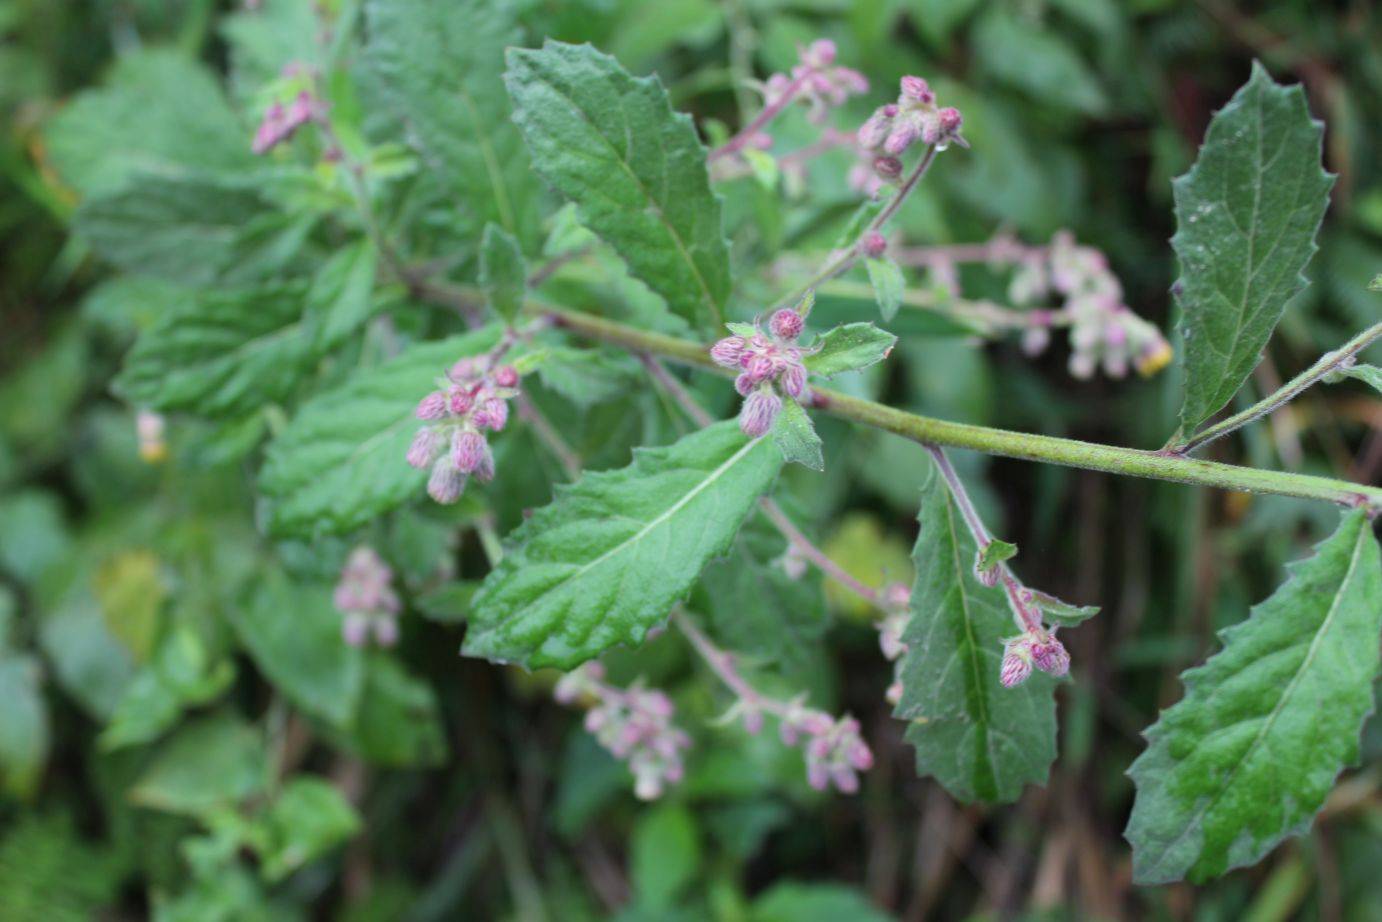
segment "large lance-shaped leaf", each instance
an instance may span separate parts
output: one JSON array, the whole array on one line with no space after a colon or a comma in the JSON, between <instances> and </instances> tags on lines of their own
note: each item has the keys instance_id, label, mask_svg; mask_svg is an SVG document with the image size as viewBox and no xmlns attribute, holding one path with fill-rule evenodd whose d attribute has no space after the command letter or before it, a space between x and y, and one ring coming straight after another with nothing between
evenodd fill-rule
<instances>
[{"instance_id":1,"label":"large lance-shaped leaf","mask_svg":"<svg viewBox=\"0 0 1382 922\"><path fill-rule=\"evenodd\" d=\"M456 359L488 350L498 340L498 327L490 327L465 336L414 346L386 364L354 375L348 382L307 402L286 429L270 444L259 486L270 502L268 520L269 531L282 536L311 536L349 531L418 494L427 475L408 466L404 457L419 424L413 415L417 402L434 387L436 381Z\"/></svg>"},{"instance_id":2,"label":"large lance-shaped leaf","mask_svg":"<svg viewBox=\"0 0 1382 922\"><path fill-rule=\"evenodd\" d=\"M370 66L380 75L398 112L403 116L417 142L456 191L477 235L487 221L494 221L523 241L532 241L537 233L536 195L540 186L533 177L523 142L510 119L509 103L501 78L504 50L521 39L511 4L489 0L375 0L367 5L368 37L366 52Z\"/></svg>"},{"instance_id":3,"label":"large lance-shaped leaf","mask_svg":"<svg viewBox=\"0 0 1382 922\"><path fill-rule=\"evenodd\" d=\"M1043 783L1056 753L1054 680L1037 671L1024 684L1007 690L998 683L1004 639L1018 633L1001 587L984 587L973 575L977 547L942 479L933 472L923 490L919 515L920 531L913 553L916 576L911 596L911 617L903 635L909 649L898 666L904 692L894 716L911 722L905 737L915 747L918 773L935 777L952 795L964 801L1007 802L1017 799L1026 783Z\"/></svg>"},{"instance_id":4,"label":"large lance-shaped leaf","mask_svg":"<svg viewBox=\"0 0 1382 922\"><path fill-rule=\"evenodd\" d=\"M1129 770L1138 791L1126 834L1134 849L1134 879L1143 884L1205 879L1257 861L1286 836L1305 832L1342 768L1356 761L1362 723L1373 707L1372 683L1379 666L1378 637L1382 624L1382 560L1369 522L1361 510L1346 515L1336 533L1317 547L1315 556L1289 566L1290 578L1243 622L1220 633L1225 647L1202 666L1184 673L1185 698L1165 711L1146 735L1150 745Z\"/></svg>"},{"instance_id":5,"label":"large lance-shaped leaf","mask_svg":"<svg viewBox=\"0 0 1382 922\"><path fill-rule=\"evenodd\" d=\"M783 458L769 439L747 440L734 421L725 421L687 436L669 447L637 450L632 464L620 470L585 474L576 484L560 489L555 502L539 510L513 533L512 547L475 596L464 653L498 661L515 661L531 668L544 666L573 667L618 643L637 644L691 588L705 564L728 551L742 522L779 471Z\"/></svg>"},{"instance_id":6,"label":"large lance-shaped leaf","mask_svg":"<svg viewBox=\"0 0 1382 922\"><path fill-rule=\"evenodd\" d=\"M1171 242L1179 258L1182 272L1174 290L1184 315L1185 363L1185 401L1182 410L1182 432L1187 435L1231 399L1257 363L1287 301L1307 284L1302 271L1316 249L1315 239L1334 179L1320 167L1322 125L1311 119L1302 88L1277 86L1261 66L1254 64L1251 79L1212 120L1194 168L1173 182L1178 229Z\"/></svg>"},{"instance_id":7,"label":"large lance-shaped leaf","mask_svg":"<svg viewBox=\"0 0 1382 922\"><path fill-rule=\"evenodd\" d=\"M728 249L723 236L720 204L709 187L705 151L688 116L673 112L664 89L656 78L635 79L612 58L591 48L548 41L541 50L510 49L505 80L515 104L515 118L528 144L536 170L577 206L581 222L611 245L628 264L632 273L665 299L671 309L697 325L716 324L730 287Z\"/></svg>"}]
</instances>

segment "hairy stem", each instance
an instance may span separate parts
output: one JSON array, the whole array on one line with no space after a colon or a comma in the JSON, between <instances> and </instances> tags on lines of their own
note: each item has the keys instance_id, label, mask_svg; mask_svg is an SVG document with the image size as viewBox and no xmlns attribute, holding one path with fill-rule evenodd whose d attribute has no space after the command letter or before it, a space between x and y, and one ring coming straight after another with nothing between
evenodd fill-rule
<instances>
[{"instance_id":1,"label":"hairy stem","mask_svg":"<svg viewBox=\"0 0 1382 922\"><path fill-rule=\"evenodd\" d=\"M735 670L733 654L719 648L709 638L681 609L677 608L672 611L672 620L717 677L742 701L749 706L782 719L788 719L793 707L790 703L763 695Z\"/></svg>"},{"instance_id":2,"label":"hairy stem","mask_svg":"<svg viewBox=\"0 0 1382 922\"><path fill-rule=\"evenodd\" d=\"M972 502L962 481L941 448L935 445L927 445L926 449L931 455L976 543L980 555L993 540ZM1025 588L1005 563L999 563L997 567L999 580L1002 584L1016 623L1025 631L1040 631L1042 627L1041 615L1026 601Z\"/></svg>"},{"instance_id":3,"label":"hairy stem","mask_svg":"<svg viewBox=\"0 0 1382 922\"><path fill-rule=\"evenodd\" d=\"M1342 367L1368 346L1382 337L1382 321L1362 331L1338 349L1325 354L1313 365L1274 392L1246 409L1204 429L1190 438L1172 446L1172 450L1180 454L1186 454L1280 408L1326 376Z\"/></svg>"},{"instance_id":4,"label":"hairy stem","mask_svg":"<svg viewBox=\"0 0 1382 922\"><path fill-rule=\"evenodd\" d=\"M1353 508L1366 508L1372 516L1382 512L1382 489L1331 478L1266 470L1199 460L1166 451L1147 451L947 421L908 412L824 388L815 388L813 406L842 418L890 432L919 443L974 450L996 455L1118 474L1256 493L1266 493L1327 501ZM554 323L584 337L623 346L635 352L649 353L689 365L724 373L710 360L707 345L646 331L591 314L530 302L528 309L549 315Z\"/></svg>"},{"instance_id":5,"label":"hairy stem","mask_svg":"<svg viewBox=\"0 0 1382 922\"><path fill-rule=\"evenodd\" d=\"M879 590L869 587L850 574L811 541L791 520L775 500L766 496L759 501L765 515L796 550L826 575L873 606L887 613L891 611ZM673 376L653 357L645 353L638 356L656 382L666 390L696 424L702 427L708 426L714 421L677 379Z\"/></svg>"},{"instance_id":6,"label":"hairy stem","mask_svg":"<svg viewBox=\"0 0 1382 922\"><path fill-rule=\"evenodd\" d=\"M725 143L709 152L706 162L713 163L717 160L740 151L764 128L770 123L793 101L809 79L814 75L814 71L809 70L792 80L779 96L763 108L753 120Z\"/></svg>"}]
</instances>

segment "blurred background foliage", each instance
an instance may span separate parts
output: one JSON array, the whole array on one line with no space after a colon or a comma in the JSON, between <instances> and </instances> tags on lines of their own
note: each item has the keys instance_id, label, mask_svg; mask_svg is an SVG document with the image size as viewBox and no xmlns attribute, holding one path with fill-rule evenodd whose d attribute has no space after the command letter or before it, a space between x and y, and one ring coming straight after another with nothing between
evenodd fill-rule
<instances>
[{"instance_id":1,"label":"blurred background foliage","mask_svg":"<svg viewBox=\"0 0 1382 922\"><path fill-rule=\"evenodd\" d=\"M879 760L856 798L818 796L781 746L711 722L723 700L672 637L606 659L612 675L669 688L697 739L686 782L653 807L633 800L627 776L548 696L551 682L460 659L445 605L406 620L398 653L345 663L326 596L303 588L333 579L350 545L340 539L270 548L255 530L250 453L275 422L270 411L218 429L173 421L171 462L141 462L131 409L107 391L132 336L178 297L164 282L111 277L68 227L78 198L118 169L119 137L85 139L83 149L53 152L46 126L91 87L142 78L150 104L117 112L118 134L177 133L200 88L146 63L148 48L202 63L228 78L240 139L183 138L205 165L247 157L256 88L301 46L307 3L194 0L0 0L0 679L0 917L10 920L159 917L173 919L705 918L771 920L1026 916L1035 918L1376 919L1382 906L1382 724L1369 726L1362 769L1347 775L1308 836L1290 841L1260 865L1202 887L1133 888L1122 830L1133 792L1124 774L1157 710L1180 696L1177 674L1215 649L1214 631L1243 617L1333 520L1330 508L1278 498L1252 498L1006 461L960 457L997 531L1026 550L1019 562L1027 581L1105 612L1069 635L1077 677L1061 690L1061 754L1047 787L1006 808L961 807L915 773L882 694L889 680L865 612L828 592L832 626L799 609L810 642L778 668L784 685L859 715ZM1170 178L1187 169L1210 116L1246 78L1252 58L1306 86L1337 181L1309 289L1290 306L1253 386L1269 390L1382 312L1365 285L1382 267L1382 34L1370 3L1113 0L523 0L527 40L592 41L637 73L658 73L683 111L733 127L743 77L790 68L798 45L828 36L876 88L838 124L852 128L907 72L925 75L963 113L972 150L944 156L899 223L911 243L981 241L1001 229L1038 244L1063 227L1107 253L1134 309L1170 332ZM1154 448L1174 429L1175 372L1147 380L1073 382L1058 348L1033 363L1012 342L974 348L904 329L901 369L853 383L910 409L965 421ZM793 471L785 499L812 516L827 550L866 581L905 578L922 456L905 442L824 422L829 478ZM1313 390L1274 420L1214 446L1210 456L1378 483L1382 468L1382 406L1358 387ZM813 163L801 199L788 206L748 178L724 189L738 259L748 272L786 249L822 250L853 203L846 153ZM420 587L438 563L478 573L475 536L455 542L455 522L406 509L370 527L370 539ZM622 425L619 405L576 413L606 442L600 464L618 464L658 426ZM494 497L502 525L544 498L545 483L535 470L531 485ZM1004 277L975 266L963 274L964 292L1002 298ZM296 646L262 640L285 611L299 628ZM747 280L739 289L745 314L774 288ZM782 137L810 137L800 118L783 121Z\"/></svg>"}]
</instances>

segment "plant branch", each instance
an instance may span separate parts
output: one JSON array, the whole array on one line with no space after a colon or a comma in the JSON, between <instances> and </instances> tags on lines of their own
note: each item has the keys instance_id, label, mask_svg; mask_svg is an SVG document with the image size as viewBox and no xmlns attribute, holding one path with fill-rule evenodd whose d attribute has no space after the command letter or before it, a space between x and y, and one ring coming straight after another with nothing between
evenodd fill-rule
<instances>
[{"instance_id":1,"label":"plant branch","mask_svg":"<svg viewBox=\"0 0 1382 922\"><path fill-rule=\"evenodd\" d=\"M1204 461L1165 451L1147 451L947 421L908 412L824 388L813 388L813 406L842 418L893 433L919 443L973 450L995 455L1118 474L1255 493L1275 494L1327 501L1352 508L1365 508L1374 516L1382 511L1382 489L1335 479ZM549 315L554 323L582 336L724 374L709 358L708 346L632 327L590 314L530 301L528 309Z\"/></svg>"},{"instance_id":2,"label":"plant branch","mask_svg":"<svg viewBox=\"0 0 1382 922\"><path fill-rule=\"evenodd\" d=\"M1359 352L1382 337L1382 322L1362 331L1338 349L1325 354L1313 365L1271 394L1244 410L1227 418L1172 447L1177 454L1186 454L1280 408L1326 376L1351 362Z\"/></svg>"},{"instance_id":3,"label":"plant branch","mask_svg":"<svg viewBox=\"0 0 1382 922\"><path fill-rule=\"evenodd\" d=\"M706 163L712 163L724 157L738 152L746 146L794 100L796 96L814 74L815 70L807 70L789 83L778 97L764 107L753 120L725 143L709 152Z\"/></svg>"}]
</instances>

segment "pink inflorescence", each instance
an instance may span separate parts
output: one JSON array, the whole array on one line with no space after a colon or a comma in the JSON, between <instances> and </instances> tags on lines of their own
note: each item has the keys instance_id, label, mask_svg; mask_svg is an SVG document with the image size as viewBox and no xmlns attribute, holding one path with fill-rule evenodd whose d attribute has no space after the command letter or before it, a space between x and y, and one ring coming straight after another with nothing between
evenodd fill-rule
<instances>
[{"instance_id":1,"label":"pink inflorescence","mask_svg":"<svg viewBox=\"0 0 1382 922\"><path fill-rule=\"evenodd\" d=\"M554 688L554 697L560 703L570 705L585 702L589 704L584 724L602 746L617 758L626 762L635 779L635 793L641 800L657 799L669 785L679 783L684 775L682 752L690 747L690 737L673 723L675 708L665 693L635 685L627 689L619 689L604 682L604 669L592 661L563 676Z\"/></svg>"},{"instance_id":2,"label":"pink inflorescence","mask_svg":"<svg viewBox=\"0 0 1382 922\"><path fill-rule=\"evenodd\" d=\"M261 155L291 139L300 127L310 122L324 120L326 112L325 102L317 97L310 88L302 88L288 102L274 101L266 110L256 131L252 145L253 154Z\"/></svg>"},{"instance_id":3,"label":"pink inflorescence","mask_svg":"<svg viewBox=\"0 0 1382 922\"><path fill-rule=\"evenodd\" d=\"M867 92L869 85L867 79L856 70L834 64L838 52L833 41L820 39L799 50L799 59L790 74L777 73L768 78L763 88L765 106L776 106L792 94L798 94L810 107L808 118L817 125L824 120L829 109L843 105L851 94L861 94Z\"/></svg>"},{"instance_id":4,"label":"pink inflorescence","mask_svg":"<svg viewBox=\"0 0 1382 922\"><path fill-rule=\"evenodd\" d=\"M415 415L429 424L419 429L407 453L408 464L419 469L431 468L427 489L430 496L439 503L450 504L458 500L470 476L487 482L495 476L494 461L485 431L500 431L506 426L509 414L508 401L518 394L519 374L512 365L496 366L486 357L461 359L449 370L439 389L425 396L418 404Z\"/></svg>"},{"instance_id":5,"label":"pink inflorescence","mask_svg":"<svg viewBox=\"0 0 1382 922\"><path fill-rule=\"evenodd\" d=\"M1007 688L1015 687L1025 682L1035 668L1054 676L1061 677L1069 673L1070 657L1064 646L1051 632L1044 629L1032 629L1006 641L1000 667L1000 683Z\"/></svg>"},{"instance_id":6,"label":"pink inflorescence","mask_svg":"<svg viewBox=\"0 0 1382 922\"><path fill-rule=\"evenodd\" d=\"M1083 379L1091 377L1098 367L1113 378L1126 376L1130 364L1143 376L1149 376L1164 368L1171 358L1171 346L1156 327L1137 315L1123 301L1123 291L1104 254L1095 248L1078 245L1068 231L1057 233L1048 248L1037 250L1021 261L1009 284L1009 296L1016 305L1040 302L1053 294L1063 301L1062 314L1070 329L1071 355L1069 361L1070 374ZM1043 351L1050 341L1049 328L1056 318L1052 311L1036 310L1029 312L1030 325L1023 338L1023 349L1033 356Z\"/></svg>"},{"instance_id":7,"label":"pink inflorescence","mask_svg":"<svg viewBox=\"0 0 1382 922\"><path fill-rule=\"evenodd\" d=\"M887 614L877 622L880 649L885 659L891 662L899 660L908 650L908 645L903 639L904 632L910 617L910 589L903 583L891 583L884 589L883 600L887 608ZM890 685L885 694L885 698L890 704L897 705L902 699L903 687L900 677Z\"/></svg>"},{"instance_id":8,"label":"pink inflorescence","mask_svg":"<svg viewBox=\"0 0 1382 922\"><path fill-rule=\"evenodd\" d=\"M757 324L751 333L726 336L711 347L710 356L718 365L738 371L735 387L745 399L739 417L742 432L754 438L764 435L771 429L783 405L783 396L798 401L805 400L807 393L807 374L803 359L803 350L796 344L804 328L804 318L793 309L782 309L771 315L766 332Z\"/></svg>"},{"instance_id":9,"label":"pink inflorescence","mask_svg":"<svg viewBox=\"0 0 1382 922\"><path fill-rule=\"evenodd\" d=\"M960 132L963 122L962 114L955 107L937 107L935 94L923 78L905 75L900 82L900 92L896 102L880 106L859 128L856 138L860 158L849 175L850 185L870 196L876 196L883 185L896 182L902 174L901 155L918 142L943 150L953 143L966 144Z\"/></svg>"},{"instance_id":10,"label":"pink inflorescence","mask_svg":"<svg viewBox=\"0 0 1382 922\"><path fill-rule=\"evenodd\" d=\"M804 707L800 702L795 702L779 724L779 734L783 743L789 746L801 746L805 757L808 783L816 790L825 790L832 785L842 793L853 794L859 787L858 773L869 770L874 762L872 751L862 738L858 721L849 714L836 719L825 712Z\"/></svg>"},{"instance_id":11,"label":"pink inflorescence","mask_svg":"<svg viewBox=\"0 0 1382 922\"><path fill-rule=\"evenodd\" d=\"M385 647L394 645L398 637L397 617L400 611L400 601L391 587L394 572L371 547L361 546L352 551L333 593L334 606L343 614L342 635L347 644L357 647L365 645L372 636L376 643Z\"/></svg>"}]
</instances>

